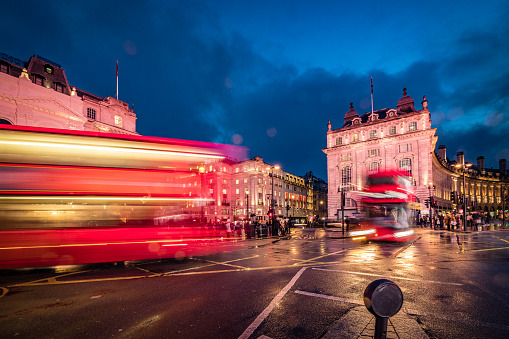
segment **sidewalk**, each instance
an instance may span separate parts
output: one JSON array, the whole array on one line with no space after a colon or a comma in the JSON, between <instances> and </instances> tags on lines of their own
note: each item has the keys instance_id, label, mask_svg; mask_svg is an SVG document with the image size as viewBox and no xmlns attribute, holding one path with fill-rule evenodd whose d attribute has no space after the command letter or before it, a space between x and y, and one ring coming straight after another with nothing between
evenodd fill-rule
<instances>
[{"instance_id":1,"label":"sidewalk","mask_svg":"<svg viewBox=\"0 0 509 339\"><path fill-rule=\"evenodd\" d=\"M324 339L339 339L362 338L374 338L376 318L363 306L358 306L353 308L344 315L327 334L322 337ZM420 339L429 338L417 322L402 310L399 313L389 319L387 329L387 338L411 338Z\"/></svg>"}]
</instances>

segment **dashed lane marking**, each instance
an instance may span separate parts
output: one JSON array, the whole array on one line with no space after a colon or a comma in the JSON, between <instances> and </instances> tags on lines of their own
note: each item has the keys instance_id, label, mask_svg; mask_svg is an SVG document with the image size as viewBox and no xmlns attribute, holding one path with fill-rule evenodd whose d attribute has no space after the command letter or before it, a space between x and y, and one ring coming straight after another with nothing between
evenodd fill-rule
<instances>
[{"instance_id":1,"label":"dashed lane marking","mask_svg":"<svg viewBox=\"0 0 509 339\"><path fill-rule=\"evenodd\" d=\"M314 261L321 258L338 254L348 250L350 249L344 249L339 251L327 254L310 259L302 261L299 263L292 264L295 265L299 265L307 262Z\"/></svg>"},{"instance_id":2,"label":"dashed lane marking","mask_svg":"<svg viewBox=\"0 0 509 339\"><path fill-rule=\"evenodd\" d=\"M354 304L357 305L364 305L364 303L362 303L356 300L344 298L337 297L328 295L320 294L309 292L299 290L295 290L295 293L308 296L317 297L332 300L337 301Z\"/></svg>"},{"instance_id":3,"label":"dashed lane marking","mask_svg":"<svg viewBox=\"0 0 509 339\"><path fill-rule=\"evenodd\" d=\"M314 270L316 270L334 272L350 274L359 275L372 276L388 278L398 280L403 280L416 282L423 283L430 283L439 284L450 285L461 286L464 284L459 283L443 282L439 281L435 281L416 279L400 277L395 277L385 276L378 274L367 273L350 271L336 270L326 269L313 267Z\"/></svg>"}]
</instances>

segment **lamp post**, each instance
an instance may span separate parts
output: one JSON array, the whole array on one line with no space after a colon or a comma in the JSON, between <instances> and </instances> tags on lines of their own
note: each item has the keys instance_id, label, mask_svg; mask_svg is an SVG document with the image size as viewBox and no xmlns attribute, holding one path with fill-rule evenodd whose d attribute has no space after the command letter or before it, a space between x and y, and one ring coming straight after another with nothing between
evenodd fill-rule
<instances>
[{"instance_id":1,"label":"lamp post","mask_svg":"<svg viewBox=\"0 0 509 339\"><path fill-rule=\"evenodd\" d=\"M454 165L458 168L461 168L463 173L463 217L464 231L467 231L467 222L466 213L467 205L465 193L466 184L465 180L465 173L468 167L472 166L472 164L468 162L466 164L463 158L462 164L458 164Z\"/></svg>"},{"instance_id":2,"label":"lamp post","mask_svg":"<svg viewBox=\"0 0 509 339\"><path fill-rule=\"evenodd\" d=\"M434 228L433 221L433 206L432 191L435 187L432 182L430 182L428 183L429 195L429 199L430 217L430 226L432 230Z\"/></svg>"},{"instance_id":3,"label":"lamp post","mask_svg":"<svg viewBox=\"0 0 509 339\"><path fill-rule=\"evenodd\" d=\"M271 222L272 227L274 227L274 219L275 215L274 210L274 169L278 170L281 168L277 165L273 166L267 167L267 169L271 169L271 178L272 182L271 197L271 207L272 211Z\"/></svg>"},{"instance_id":4,"label":"lamp post","mask_svg":"<svg viewBox=\"0 0 509 339\"><path fill-rule=\"evenodd\" d=\"M200 184L201 196L200 198L202 199L201 204L201 221L202 225L206 224L204 209L205 199L205 192L204 187L203 178L205 171L205 167L201 166L199 168Z\"/></svg>"}]
</instances>

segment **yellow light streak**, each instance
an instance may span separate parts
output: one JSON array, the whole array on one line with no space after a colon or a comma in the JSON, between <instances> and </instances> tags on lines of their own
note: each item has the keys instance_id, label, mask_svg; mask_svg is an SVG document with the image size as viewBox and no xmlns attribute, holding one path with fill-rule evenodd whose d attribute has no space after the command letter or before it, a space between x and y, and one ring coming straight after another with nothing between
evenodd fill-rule
<instances>
[{"instance_id":1,"label":"yellow light streak","mask_svg":"<svg viewBox=\"0 0 509 339\"><path fill-rule=\"evenodd\" d=\"M16 141L8 141L0 140L0 144L17 145L24 146L47 147L73 149L87 150L100 151L112 152L119 153L117 152L136 153L152 154L163 155L174 155L188 157L210 158L219 159L224 159L224 156L210 154L192 153L181 152L175 151L151 150L131 148L116 147L98 146L71 144L44 143L40 142Z\"/></svg>"},{"instance_id":2,"label":"yellow light streak","mask_svg":"<svg viewBox=\"0 0 509 339\"><path fill-rule=\"evenodd\" d=\"M367 238L364 236L360 236L362 237L355 237L351 239L353 240L364 240Z\"/></svg>"},{"instance_id":3,"label":"yellow light streak","mask_svg":"<svg viewBox=\"0 0 509 339\"><path fill-rule=\"evenodd\" d=\"M88 200L96 200L100 201L104 200L127 201L214 201L210 198L165 198L143 197L128 197L96 196L92 197L66 196L0 196L0 200L69 200L73 201ZM0 193L2 192L0 189Z\"/></svg>"}]
</instances>

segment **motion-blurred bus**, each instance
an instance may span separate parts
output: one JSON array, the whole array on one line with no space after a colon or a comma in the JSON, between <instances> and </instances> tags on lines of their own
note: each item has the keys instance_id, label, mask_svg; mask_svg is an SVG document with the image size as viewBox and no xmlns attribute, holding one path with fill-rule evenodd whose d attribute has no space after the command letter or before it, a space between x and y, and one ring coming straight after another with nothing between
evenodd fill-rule
<instances>
[{"instance_id":1,"label":"motion-blurred bus","mask_svg":"<svg viewBox=\"0 0 509 339\"><path fill-rule=\"evenodd\" d=\"M203 174L206 164L223 160L234 151L235 146L161 138L40 128L0 125L0 269L7 268L45 266L166 258L185 255L191 247L198 248L221 237L215 229L210 229L204 224L203 206L211 202L210 195L204 193Z\"/></svg>"},{"instance_id":2,"label":"motion-blurred bus","mask_svg":"<svg viewBox=\"0 0 509 339\"><path fill-rule=\"evenodd\" d=\"M414 218L415 195L414 188L410 180L408 172L393 170L376 172L368 176L364 189L359 193L361 197L362 215L361 228L357 230L352 230L349 234L354 239L360 239L382 241L406 241L412 239L414 233L412 229Z\"/></svg>"}]
</instances>

